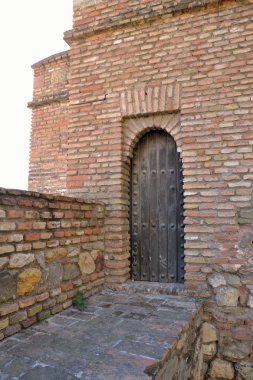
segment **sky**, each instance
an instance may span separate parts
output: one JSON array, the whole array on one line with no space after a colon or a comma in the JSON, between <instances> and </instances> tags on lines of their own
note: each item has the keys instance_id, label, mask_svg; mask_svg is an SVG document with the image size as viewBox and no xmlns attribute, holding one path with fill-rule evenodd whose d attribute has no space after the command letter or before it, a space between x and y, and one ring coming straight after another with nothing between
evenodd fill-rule
<instances>
[{"instance_id":1,"label":"sky","mask_svg":"<svg viewBox=\"0 0 253 380\"><path fill-rule=\"evenodd\" d=\"M31 110L27 108L27 103L32 100L33 82L33 75L32 64L48 56L65 50L69 48L63 39L63 32L72 28L72 14L73 0L0 0L0 34L1 48L0 71L0 108L1 112L0 125L0 187L26 190L28 185L29 144L31 124Z\"/></svg>"}]
</instances>

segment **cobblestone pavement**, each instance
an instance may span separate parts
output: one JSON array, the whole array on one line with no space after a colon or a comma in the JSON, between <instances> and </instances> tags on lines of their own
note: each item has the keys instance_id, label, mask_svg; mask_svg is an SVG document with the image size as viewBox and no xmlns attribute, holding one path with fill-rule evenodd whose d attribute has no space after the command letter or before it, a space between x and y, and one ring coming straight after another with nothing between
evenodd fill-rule
<instances>
[{"instance_id":1,"label":"cobblestone pavement","mask_svg":"<svg viewBox=\"0 0 253 380\"><path fill-rule=\"evenodd\" d=\"M144 373L145 368L161 359L170 348L182 329L191 319L197 308L195 300L179 296L172 296L161 294L130 293L119 291L105 291L90 298L88 306L84 312L80 312L72 308L7 339L0 344L0 380L10 379L25 380L70 380L74 379L89 380L130 380L147 379L150 377Z\"/></svg>"}]
</instances>

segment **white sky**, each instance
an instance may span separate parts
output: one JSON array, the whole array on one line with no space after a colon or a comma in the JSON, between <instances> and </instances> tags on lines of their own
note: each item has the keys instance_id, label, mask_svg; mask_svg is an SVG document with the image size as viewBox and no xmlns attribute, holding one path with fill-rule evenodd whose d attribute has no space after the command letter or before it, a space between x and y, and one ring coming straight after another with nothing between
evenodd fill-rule
<instances>
[{"instance_id":1,"label":"white sky","mask_svg":"<svg viewBox=\"0 0 253 380\"><path fill-rule=\"evenodd\" d=\"M72 6L73 0L0 0L0 39L1 43L0 76L1 95L0 102L0 187L20 189L27 189L29 149L29 139L31 124L31 111L27 107L27 102L32 100L33 76L32 64L48 56L69 49L68 45L63 41L63 32L72 28Z\"/></svg>"}]
</instances>

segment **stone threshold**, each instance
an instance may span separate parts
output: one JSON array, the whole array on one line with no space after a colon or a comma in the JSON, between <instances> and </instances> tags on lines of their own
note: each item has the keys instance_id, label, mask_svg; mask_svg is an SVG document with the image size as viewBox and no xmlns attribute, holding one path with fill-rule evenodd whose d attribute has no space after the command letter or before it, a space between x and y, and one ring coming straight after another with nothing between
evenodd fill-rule
<instances>
[{"instance_id":1,"label":"stone threshold","mask_svg":"<svg viewBox=\"0 0 253 380\"><path fill-rule=\"evenodd\" d=\"M186 290L184 286L184 284L176 283L166 283L156 282L140 281L136 281L130 280L125 283L119 286L118 289L120 291L131 293L158 294L171 295L180 295L184 296L188 295Z\"/></svg>"}]
</instances>

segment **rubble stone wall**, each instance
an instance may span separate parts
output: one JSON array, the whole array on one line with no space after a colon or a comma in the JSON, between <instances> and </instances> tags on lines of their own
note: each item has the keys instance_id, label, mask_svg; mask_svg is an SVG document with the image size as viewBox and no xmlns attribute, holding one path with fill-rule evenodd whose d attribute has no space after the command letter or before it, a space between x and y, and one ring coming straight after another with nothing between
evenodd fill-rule
<instances>
[{"instance_id":1,"label":"rubble stone wall","mask_svg":"<svg viewBox=\"0 0 253 380\"><path fill-rule=\"evenodd\" d=\"M159 367L157 373L153 373L152 379L157 380L170 380L174 379L179 380L191 379L198 380L203 380L208 368L208 364L204 361L205 355L205 344L202 343L206 338L207 323L203 324L201 318L201 306L197 313L193 317L187 326L182 332L177 341L175 341L170 351L164 357L159 364ZM150 375L152 375L152 371L150 371Z\"/></svg>"},{"instance_id":2,"label":"rubble stone wall","mask_svg":"<svg viewBox=\"0 0 253 380\"><path fill-rule=\"evenodd\" d=\"M59 196L43 195L36 193L13 190L0 189L0 330L0 339L18 332L22 328L26 328L72 305L73 298L78 290L84 290L86 297L101 289L104 283L104 205L82 199Z\"/></svg>"},{"instance_id":3,"label":"rubble stone wall","mask_svg":"<svg viewBox=\"0 0 253 380\"><path fill-rule=\"evenodd\" d=\"M239 211L237 216L240 229L238 247L238 258L241 258L241 263L228 266L224 272L219 267L215 267L212 274L208 277L208 281L213 291L213 295L212 300L205 302L205 312L202 319L212 325L212 329L216 331L216 340L212 342L206 342L208 370L209 378L212 379L220 378L224 379L251 380L253 376L253 269L253 208L244 210Z\"/></svg>"}]
</instances>

